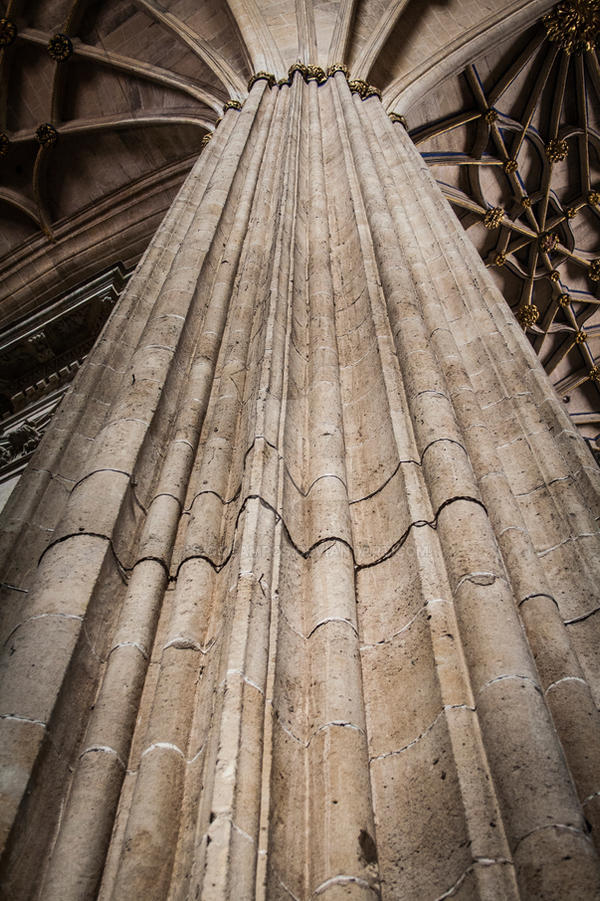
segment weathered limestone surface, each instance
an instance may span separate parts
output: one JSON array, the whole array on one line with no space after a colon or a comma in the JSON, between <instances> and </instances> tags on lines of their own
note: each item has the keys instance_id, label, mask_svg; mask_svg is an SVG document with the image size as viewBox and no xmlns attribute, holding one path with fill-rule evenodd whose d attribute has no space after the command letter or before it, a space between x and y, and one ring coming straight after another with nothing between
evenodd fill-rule
<instances>
[{"instance_id":1,"label":"weathered limestone surface","mask_svg":"<svg viewBox=\"0 0 600 901\"><path fill-rule=\"evenodd\" d=\"M52 901L191 898L578 899L600 897L600 842L599 472L554 394L536 357L401 126L392 124L376 96L362 102L340 71L321 86L298 75L280 88L256 81L241 112L230 110L176 200L4 513L2 619L2 898Z\"/></svg>"}]
</instances>

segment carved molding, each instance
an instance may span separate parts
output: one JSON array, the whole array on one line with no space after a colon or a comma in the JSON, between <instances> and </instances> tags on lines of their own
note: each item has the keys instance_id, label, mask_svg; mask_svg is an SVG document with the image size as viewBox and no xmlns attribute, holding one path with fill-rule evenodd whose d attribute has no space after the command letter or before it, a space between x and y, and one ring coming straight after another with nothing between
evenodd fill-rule
<instances>
[{"instance_id":1,"label":"carved molding","mask_svg":"<svg viewBox=\"0 0 600 901\"><path fill-rule=\"evenodd\" d=\"M116 300L124 288L129 276L121 266L115 266L89 282L64 295L59 299L44 305L38 312L4 331L0 336L0 417L14 414L25 415L31 404L70 382L91 348L106 320Z\"/></svg>"},{"instance_id":2,"label":"carved molding","mask_svg":"<svg viewBox=\"0 0 600 901\"><path fill-rule=\"evenodd\" d=\"M48 43L47 50L49 55L55 62L63 62L70 58L73 53L73 46L71 40L67 35L60 33L55 33Z\"/></svg>"},{"instance_id":3,"label":"carved molding","mask_svg":"<svg viewBox=\"0 0 600 901\"><path fill-rule=\"evenodd\" d=\"M364 100L374 96L381 100L382 95L380 89L373 85L358 79L351 79L348 68L343 64L339 63L328 66L326 70L319 66L313 65L307 65L299 61L290 66L287 78L276 80L275 76L271 73L261 71L254 74L248 82L248 92L258 80L264 80L268 82L269 87L276 87L291 86L295 74L299 73L307 83L311 81L316 81L318 85L325 84L328 79L340 72L344 75L348 82L351 92L356 93ZM393 121L400 121L401 118Z\"/></svg>"},{"instance_id":4,"label":"carved molding","mask_svg":"<svg viewBox=\"0 0 600 901\"><path fill-rule=\"evenodd\" d=\"M1 468L19 459L19 458L28 456L34 451L42 437L43 431L28 420L26 420L14 428L8 431L4 431L0 432L0 481L2 476L1 472Z\"/></svg>"},{"instance_id":5,"label":"carved molding","mask_svg":"<svg viewBox=\"0 0 600 901\"><path fill-rule=\"evenodd\" d=\"M49 123L43 123L36 129L35 136L38 143L43 147L51 146L56 143L58 137L58 133L55 127Z\"/></svg>"},{"instance_id":6,"label":"carved molding","mask_svg":"<svg viewBox=\"0 0 600 901\"><path fill-rule=\"evenodd\" d=\"M15 23L7 17L2 17L0 20L0 47L5 47L10 45L15 41L17 34L17 29Z\"/></svg>"},{"instance_id":7,"label":"carved molding","mask_svg":"<svg viewBox=\"0 0 600 901\"><path fill-rule=\"evenodd\" d=\"M544 16L543 20L548 40L558 43L567 54L589 51L596 47L600 26L600 0L568 0L558 4L551 12Z\"/></svg>"}]
</instances>

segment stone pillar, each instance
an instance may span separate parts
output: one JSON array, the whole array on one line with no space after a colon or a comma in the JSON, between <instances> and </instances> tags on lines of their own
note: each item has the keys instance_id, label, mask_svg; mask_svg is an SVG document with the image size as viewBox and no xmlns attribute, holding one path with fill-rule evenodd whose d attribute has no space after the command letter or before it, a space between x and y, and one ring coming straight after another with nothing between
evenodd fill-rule
<instances>
[{"instance_id":1,"label":"stone pillar","mask_svg":"<svg viewBox=\"0 0 600 901\"><path fill-rule=\"evenodd\" d=\"M599 471L554 394L532 350L403 129L389 120L376 96L334 69L327 80L309 66L276 87L268 77L256 79L242 110L230 109L166 217L5 512L0 707L4 765L2 890L9 899L309 899L323 896L391 899L596 897L600 891L597 844L600 840L599 607Z\"/></svg>"}]
</instances>

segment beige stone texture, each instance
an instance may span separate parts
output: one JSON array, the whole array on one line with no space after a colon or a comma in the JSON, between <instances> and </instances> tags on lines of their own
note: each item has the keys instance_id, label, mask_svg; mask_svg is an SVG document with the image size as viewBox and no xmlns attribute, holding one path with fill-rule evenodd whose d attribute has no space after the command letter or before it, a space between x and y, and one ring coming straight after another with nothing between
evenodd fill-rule
<instances>
[{"instance_id":1,"label":"beige stone texture","mask_svg":"<svg viewBox=\"0 0 600 901\"><path fill-rule=\"evenodd\" d=\"M16 901L243 899L551 899L600 898L599 738L598 569L598 480L585 461L586 452L525 337L404 130L393 125L378 97L361 100L339 72L320 85L297 74L281 88L257 80L241 111L230 110L187 179L5 511L6 601L2 607L0 712L8 769L3 788L2 897ZM230 9L263 52L286 54L284 3L230 2ZM305 26L306 55L317 46ZM360 19L368 51L370 19Z\"/></svg>"}]
</instances>

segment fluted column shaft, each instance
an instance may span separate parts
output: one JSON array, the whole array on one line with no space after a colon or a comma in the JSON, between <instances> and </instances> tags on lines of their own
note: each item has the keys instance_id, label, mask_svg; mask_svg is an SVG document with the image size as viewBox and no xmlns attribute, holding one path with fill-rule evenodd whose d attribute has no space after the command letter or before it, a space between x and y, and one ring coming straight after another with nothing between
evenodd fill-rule
<instances>
[{"instance_id":1,"label":"fluted column shaft","mask_svg":"<svg viewBox=\"0 0 600 901\"><path fill-rule=\"evenodd\" d=\"M0 727L8 763L1 876L6 896L16 899L304 899L348 895L366 899L530 898L594 897L598 890L600 674L597 663L599 477L519 328L405 133L388 120L377 97L362 100L339 71L321 85L298 72L281 88L257 80L241 112L231 109L182 189L38 452L6 516Z\"/></svg>"}]
</instances>

